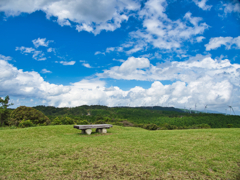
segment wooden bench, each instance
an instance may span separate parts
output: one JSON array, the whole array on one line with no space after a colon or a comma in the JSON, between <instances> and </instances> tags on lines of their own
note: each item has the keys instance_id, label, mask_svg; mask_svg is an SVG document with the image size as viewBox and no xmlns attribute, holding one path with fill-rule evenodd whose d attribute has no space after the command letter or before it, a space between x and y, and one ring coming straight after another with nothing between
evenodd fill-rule
<instances>
[{"instance_id":1,"label":"wooden bench","mask_svg":"<svg viewBox=\"0 0 240 180\"><path fill-rule=\"evenodd\" d=\"M83 135L84 134L88 134L89 136L92 132L92 130L90 129L95 128L96 128L96 132L103 133L107 133L107 129L112 128L110 127L114 127L110 124L95 124L91 125L74 125L74 128L81 130L82 130Z\"/></svg>"}]
</instances>

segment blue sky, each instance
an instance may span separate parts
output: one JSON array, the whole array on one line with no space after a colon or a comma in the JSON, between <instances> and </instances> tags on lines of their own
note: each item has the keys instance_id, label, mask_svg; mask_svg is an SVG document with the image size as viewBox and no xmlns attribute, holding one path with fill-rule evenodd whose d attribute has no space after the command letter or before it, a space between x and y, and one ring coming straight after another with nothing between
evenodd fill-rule
<instances>
[{"instance_id":1,"label":"blue sky","mask_svg":"<svg viewBox=\"0 0 240 180\"><path fill-rule=\"evenodd\" d=\"M122 105L136 106L147 105L173 106L179 108L189 108L201 110L207 105L208 109L229 113L228 105L232 106L238 115L240 114L239 103L240 98L239 85L240 62L240 3L236 0L225 0L221 1L209 0L150 0L146 1L130 0L77 0L32 0L28 1L20 0L0 1L0 97L9 95L15 107L22 105L32 106L41 105L49 105L61 107L72 107L87 104L99 104L111 106Z\"/></svg>"}]
</instances>

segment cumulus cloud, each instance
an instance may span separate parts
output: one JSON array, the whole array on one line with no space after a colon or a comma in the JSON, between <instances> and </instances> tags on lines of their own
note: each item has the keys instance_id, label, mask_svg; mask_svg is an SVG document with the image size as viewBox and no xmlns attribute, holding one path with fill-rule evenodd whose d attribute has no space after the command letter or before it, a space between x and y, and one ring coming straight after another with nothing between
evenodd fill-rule
<instances>
[{"instance_id":1,"label":"cumulus cloud","mask_svg":"<svg viewBox=\"0 0 240 180\"><path fill-rule=\"evenodd\" d=\"M149 46L153 46L154 48L158 48L162 50L177 50L181 48L183 42L187 41L191 41L195 40L196 36L203 34L205 30L209 27L205 22L201 22L203 21L201 17L193 17L191 13L187 12L182 19L172 20L168 17L165 11L168 5L166 0L150 0L145 3L143 8L138 12L139 17L143 22L143 28L136 31L130 32L130 40L123 44L118 47L113 48L113 47L106 49L106 52L115 51L124 51L128 54L132 54L137 52L146 50ZM196 39L199 41L200 39Z\"/></svg>"},{"instance_id":2,"label":"cumulus cloud","mask_svg":"<svg viewBox=\"0 0 240 180\"><path fill-rule=\"evenodd\" d=\"M97 34L103 30L110 31L114 31L115 29L120 27L122 21L128 20L131 12L138 10L141 6L140 1L130 0L110 0L112 1L104 0L66 0L47 0L49 1L41 0L31 0L27 1L23 0L9 0L7 1L0 1L0 11L4 11L6 16L16 16L22 13L32 13L36 11L40 10L46 13L47 18L56 17L57 19L57 23L62 26L66 25L70 26L77 23L76 28L79 32L83 30Z\"/></svg>"},{"instance_id":3,"label":"cumulus cloud","mask_svg":"<svg viewBox=\"0 0 240 180\"><path fill-rule=\"evenodd\" d=\"M198 55L198 56L190 58L186 61L182 62L174 61L171 62L157 63L156 66L152 65L147 58L139 58L131 57L129 58L119 66L116 66L97 74L98 78L108 78L130 80L144 80L142 81L169 80L174 81L178 80L183 82L190 83L196 81L201 82L202 80L202 85L204 85L204 81L207 80L214 82L222 82L223 80L227 80L236 86L239 86L238 76L240 75L240 64L231 64L229 60L215 60L210 57L206 56L206 57Z\"/></svg>"},{"instance_id":4,"label":"cumulus cloud","mask_svg":"<svg viewBox=\"0 0 240 180\"><path fill-rule=\"evenodd\" d=\"M104 70L104 73L100 74L96 74L101 78L105 78L109 77L115 79L122 79L135 80L135 79L139 80L143 80L143 78L146 74L147 73L143 70L151 65L148 59L146 58L137 58L131 57L127 59L129 60L124 61L121 66L117 66L113 67L109 70ZM126 77L121 77L124 75L126 75Z\"/></svg>"},{"instance_id":5,"label":"cumulus cloud","mask_svg":"<svg viewBox=\"0 0 240 180\"><path fill-rule=\"evenodd\" d=\"M235 48L240 49L240 36L239 36L235 38L231 37L219 37L211 38L208 44L205 45L207 51L209 51L213 49L216 49L222 46L222 45L227 47L225 48L228 49Z\"/></svg>"},{"instance_id":6,"label":"cumulus cloud","mask_svg":"<svg viewBox=\"0 0 240 180\"><path fill-rule=\"evenodd\" d=\"M206 5L207 0L199 0L201 1L197 0L193 0L194 3L200 8L204 10L210 10L212 6L213 5Z\"/></svg>"},{"instance_id":7,"label":"cumulus cloud","mask_svg":"<svg viewBox=\"0 0 240 180\"><path fill-rule=\"evenodd\" d=\"M4 61L12 60L12 57L8 56L3 56L5 55L0 54L0 60L6 60Z\"/></svg>"},{"instance_id":8,"label":"cumulus cloud","mask_svg":"<svg viewBox=\"0 0 240 180\"><path fill-rule=\"evenodd\" d=\"M52 72L46 69L42 69L41 72L41 73L45 73L43 74L48 73L52 73Z\"/></svg>"},{"instance_id":9,"label":"cumulus cloud","mask_svg":"<svg viewBox=\"0 0 240 180\"><path fill-rule=\"evenodd\" d=\"M93 31L93 27L92 29L91 25L88 25L84 23L82 25L78 25L76 26L76 30L78 30L78 32L83 31L92 32Z\"/></svg>"},{"instance_id":10,"label":"cumulus cloud","mask_svg":"<svg viewBox=\"0 0 240 180\"><path fill-rule=\"evenodd\" d=\"M145 89L139 86L137 86L125 91L116 86L107 87L106 81L95 79L84 80L64 86L62 85L51 84L45 81L38 73L33 71L29 72L18 69L6 61L0 60L0 96L8 95L18 97L25 97L35 99L39 99L49 105L61 107L71 107L86 104L98 104L99 100L103 105L114 106L120 103L124 105L130 104L130 106L155 105L161 105L166 106L168 103L170 106L181 107L185 105L193 108L196 102L199 108L207 104L212 108L219 109L224 111L234 94L234 101L232 105L236 111L239 111L239 81L240 65L232 64L227 60L216 61L208 57L198 60L190 60L186 62L172 62L160 64L156 66L151 65L149 61L145 58L138 59L132 57L123 63L121 67L117 67L118 73L125 73L127 77L130 77L130 71L136 74L140 74L144 73L148 76L147 68L151 69L154 79L158 79L154 80L150 88ZM159 80L162 79L177 80L169 85L163 85ZM188 71L189 75L185 72Z\"/></svg>"},{"instance_id":11,"label":"cumulus cloud","mask_svg":"<svg viewBox=\"0 0 240 180\"><path fill-rule=\"evenodd\" d=\"M46 82L44 80L37 72L31 71L31 72L20 70L15 67L7 62L2 60L0 60L0 83L1 81L0 90L1 94L8 94L14 96L23 97L21 96L28 97L45 98L48 96L60 94L64 93L69 91L69 88L62 85L57 85Z\"/></svg>"},{"instance_id":12,"label":"cumulus cloud","mask_svg":"<svg viewBox=\"0 0 240 180\"><path fill-rule=\"evenodd\" d=\"M205 39L205 37L201 36L197 37L196 39L198 43L202 42L203 39Z\"/></svg>"},{"instance_id":13,"label":"cumulus cloud","mask_svg":"<svg viewBox=\"0 0 240 180\"><path fill-rule=\"evenodd\" d=\"M32 40L33 43L36 48L40 47L38 46L43 46L48 47L49 43L54 41L50 40L46 41L46 38L39 38L37 39Z\"/></svg>"},{"instance_id":14,"label":"cumulus cloud","mask_svg":"<svg viewBox=\"0 0 240 180\"><path fill-rule=\"evenodd\" d=\"M63 64L64 65L73 65L77 62L73 61L60 61L59 63Z\"/></svg>"}]
</instances>

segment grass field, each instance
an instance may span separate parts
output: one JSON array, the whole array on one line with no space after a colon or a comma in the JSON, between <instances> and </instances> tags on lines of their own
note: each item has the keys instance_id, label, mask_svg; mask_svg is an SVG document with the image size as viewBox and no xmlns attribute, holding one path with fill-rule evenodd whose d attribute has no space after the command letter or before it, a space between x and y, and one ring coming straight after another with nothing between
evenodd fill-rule
<instances>
[{"instance_id":1,"label":"grass field","mask_svg":"<svg viewBox=\"0 0 240 180\"><path fill-rule=\"evenodd\" d=\"M74 129L72 125L60 125L58 126L45 126L20 129L12 129L0 130L0 179L215 179L236 179L240 174L240 129L210 129L150 131L139 128L125 127L115 126L105 134L92 133L91 136L80 134L80 130Z\"/></svg>"}]
</instances>

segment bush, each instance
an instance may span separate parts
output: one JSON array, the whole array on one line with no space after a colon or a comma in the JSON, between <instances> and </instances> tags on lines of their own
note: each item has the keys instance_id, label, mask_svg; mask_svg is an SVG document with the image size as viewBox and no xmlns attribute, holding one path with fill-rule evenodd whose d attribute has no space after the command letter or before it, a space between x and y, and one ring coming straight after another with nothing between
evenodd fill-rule
<instances>
[{"instance_id":1,"label":"bush","mask_svg":"<svg viewBox=\"0 0 240 180\"><path fill-rule=\"evenodd\" d=\"M43 124L45 123L46 125L50 124L50 121L48 117L46 116L41 112L33 108L24 106L21 106L12 111L10 117L10 122L9 120L10 125L14 125L17 126L21 123L20 122L26 119L31 121L32 123L36 125L39 124Z\"/></svg>"},{"instance_id":2,"label":"bush","mask_svg":"<svg viewBox=\"0 0 240 180\"><path fill-rule=\"evenodd\" d=\"M65 116L67 117L62 118L61 123L67 125L74 124L74 120L72 118Z\"/></svg>"},{"instance_id":3,"label":"bush","mask_svg":"<svg viewBox=\"0 0 240 180\"><path fill-rule=\"evenodd\" d=\"M90 123L86 120L81 120L76 122L78 123L76 124L81 125L86 125Z\"/></svg>"},{"instance_id":4,"label":"bush","mask_svg":"<svg viewBox=\"0 0 240 180\"><path fill-rule=\"evenodd\" d=\"M206 129L211 128L211 126L207 124L196 124L198 125L194 125L187 127L190 129Z\"/></svg>"},{"instance_id":5,"label":"bush","mask_svg":"<svg viewBox=\"0 0 240 180\"><path fill-rule=\"evenodd\" d=\"M60 119L58 118L60 117L56 117L52 122L51 124L54 125L61 125L62 123Z\"/></svg>"},{"instance_id":6,"label":"bush","mask_svg":"<svg viewBox=\"0 0 240 180\"><path fill-rule=\"evenodd\" d=\"M133 127L135 125L130 122L126 120L125 120L121 122L123 125L123 126L128 127Z\"/></svg>"},{"instance_id":7,"label":"bush","mask_svg":"<svg viewBox=\"0 0 240 180\"><path fill-rule=\"evenodd\" d=\"M123 123L121 122L115 122L114 124L119 126L123 126Z\"/></svg>"},{"instance_id":8,"label":"bush","mask_svg":"<svg viewBox=\"0 0 240 180\"><path fill-rule=\"evenodd\" d=\"M159 127L155 124L147 124L145 127L145 129L152 130L157 130L158 128Z\"/></svg>"},{"instance_id":9,"label":"bush","mask_svg":"<svg viewBox=\"0 0 240 180\"><path fill-rule=\"evenodd\" d=\"M27 127L31 127L35 125L30 121L32 120L23 120L19 123L19 127L23 128Z\"/></svg>"},{"instance_id":10,"label":"bush","mask_svg":"<svg viewBox=\"0 0 240 180\"><path fill-rule=\"evenodd\" d=\"M103 120L98 120L93 123L97 124L105 124L107 123Z\"/></svg>"},{"instance_id":11,"label":"bush","mask_svg":"<svg viewBox=\"0 0 240 180\"><path fill-rule=\"evenodd\" d=\"M165 127L161 127L159 128L157 129L159 130L169 130Z\"/></svg>"},{"instance_id":12,"label":"bush","mask_svg":"<svg viewBox=\"0 0 240 180\"><path fill-rule=\"evenodd\" d=\"M232 128L233 126L233 124L227 124L228 128Z\"/></svg>"},{"instance_id":13,"label":"bush","mask_svg":"<svg viewBox=\"0 0 240 180\"><path fill-rule=\"evenodd\" d=\"M17 127L15 126L10 126L10 129L17 129Z\"/></svg>"},{"instance_id":14,"label":"bush","mask_svg":"<svg viewBox=\"0 0 240 180\"><path fill-rule=\"evenodd\" d=\"M177 129L179 128L175 125L171 125L166 123L162 125L162 127L167 129L170 130Z\"/></svg>"}]
</instances>

